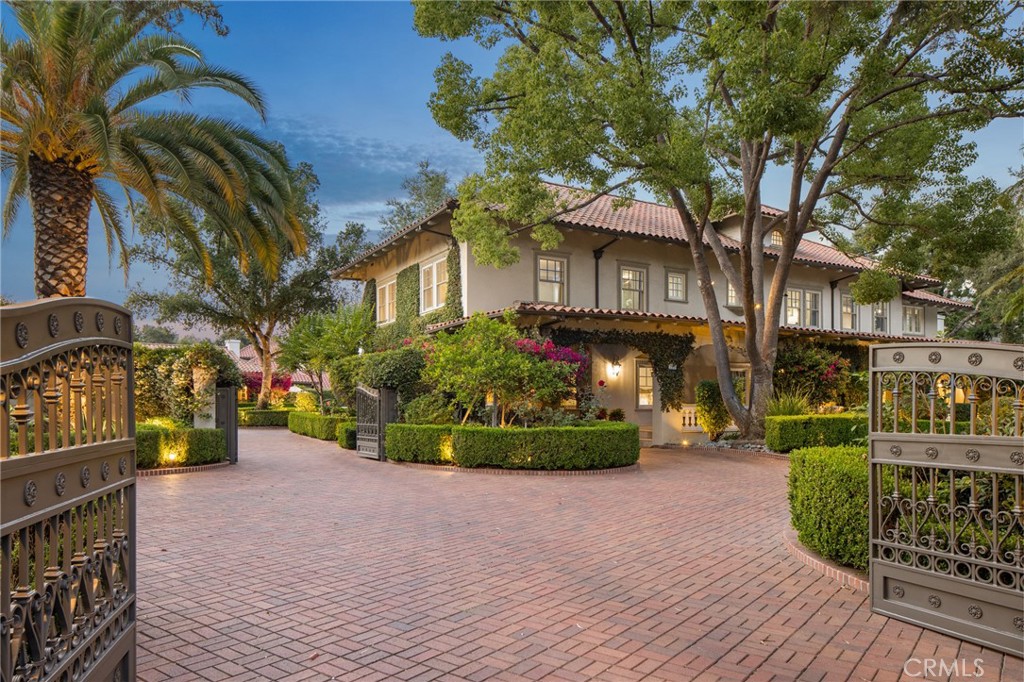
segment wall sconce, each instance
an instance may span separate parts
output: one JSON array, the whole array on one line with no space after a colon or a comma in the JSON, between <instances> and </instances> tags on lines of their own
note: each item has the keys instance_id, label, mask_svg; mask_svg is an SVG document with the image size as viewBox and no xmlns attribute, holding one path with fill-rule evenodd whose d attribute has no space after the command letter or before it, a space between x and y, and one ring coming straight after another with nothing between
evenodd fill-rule
<instances>
[{"instance_id":1,"label":"wall sconce","mask_svg":"<svg viewBox=\"0 0 1024 682\"><path fill-rule=\"evenodd\" d=\"M620 362L616 360L609 363L607 373L609 377L613 379L618 377L620 375L622 367Z\"/></svg>"}]
</instances>

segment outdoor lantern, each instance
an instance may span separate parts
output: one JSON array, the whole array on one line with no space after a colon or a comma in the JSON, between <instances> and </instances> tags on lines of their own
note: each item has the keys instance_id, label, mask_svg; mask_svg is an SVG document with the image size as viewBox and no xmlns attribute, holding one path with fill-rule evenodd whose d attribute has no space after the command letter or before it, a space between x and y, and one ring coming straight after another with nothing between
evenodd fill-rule
<instances>
[{"instance_id":1,"label":"outdoor lantern","mask_svg":"<svg viewBox=\"0 0 1024 682\"><path fill-rule=\"evenodd\" d=\"M616 378L620 375L622 367L620 362L616 360L609 363L608 368L608 376L611 378Z\"/></svg>"}]
</instances>

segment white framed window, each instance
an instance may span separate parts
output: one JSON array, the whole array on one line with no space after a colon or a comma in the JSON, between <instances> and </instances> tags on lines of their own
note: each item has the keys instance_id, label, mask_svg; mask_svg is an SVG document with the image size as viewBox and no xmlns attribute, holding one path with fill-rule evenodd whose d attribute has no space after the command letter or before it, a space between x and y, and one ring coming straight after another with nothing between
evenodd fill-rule
<instances>
[{"instance_id":1,"label":"white framed window","mask_svg":"<svg viewBox=\"0 0 1024 682\"><path fill-rule=\"evenodd\" d=\"M377 290L377 320L378 324L383 324L395 321L396 317L396 301L397 281L393 278L391 281L378 285Z\"/></svg>"},{"instance_id":2,"label":"white framed window","mask_svg":"<svg viewBox=\"0 0 1024 682\"><path fill-rule=\"evenodd\" d=\"M770 243L772 246L781 247L783 246L783 233L779 230L773 230L770 235Z\"/></svg>"},{"instance_id":3,"label":"white framed window","mask_svg":"<svg viewBox=\"0 0 1024 682\"><path fill-rule=\"evenodd\" d=\"M448 285L447 260L447 255L420 266L420 314L437 309L445 305Z\"/></svg>"},{"instance_id":4,"label":"white framed window","mask_svg":"<svg viewBox=\"0 0 1024 682\"><path fill-rule=\"evenodd\" d=\"M888 302L880 302L872 305L872 316L873 320L872 327L873 332L884 333L888 331Z\"/></svg>"},{"instance_id":5,"label":"white framed window","mask_svg":"<svg viewBox=\"0 0 1024 682\"><path fill-rule=\"evenodd\" d=\"M946 316L944 312L938 312L936 319L936 333L939 334L945 332L945 328Z\"/></svg>"},{"instance_id":6,"label":"white framed window","mask_svg":"<svg viewBox=\"0 0 1024 682\"><path fill-rule=\"evenodd\" d=\"M646 267L626 265L620 265L619 270L620 287L619 308L623 310L629 310L642 311L646 310L647 292L647 271Z\"/></svg>"},{"instance_id":7,"label":"white framed window","mask_svg":"<svg viewBox=\"0 0 1024 682\"><path fill-rule=\"evenodd\" d=\"M784 325L793 326L799 326L817 328L821 325L821 291L792 288L787 288L785 296Z\"/></svg>"},{"instance_id":8,"label":"white framed window","mask_svg":"<svg viewBox=\"0 0 1024 682\"><path fill-rule=\"evenodd\" d=\"M857 306L851 293L843 292L840 297L841 319L841 329L845 330L856 331L858 323L857 314Z\"/></svg>"},{"instance_id":9,"label":"white framed window","mask_svg":"<svg viewBox=\"0 0 1024 682\"><path fill-rule=\"evenodd\" d=\"M749 379L748 381L749 368L730 368L730 372L734 388L744 404L749 404Z\"/></svg>"},{"instance_id":10,"label":"white framed window","mask_svg":"<svg viewBox=\"0 0 1024 682\"><path fill-rule=\"evenodd\" d=\"M731 282L727 280L727 289L726 306L733 307L739 307L741 304L739 299L737 290L733 286Z\"/></svg>"},{"instance_id":11,"label":"white framed window","mask_svg":"<svg viewBox=\"0 0 1024 682\"><path fill-rule=\"evenodd\" d=\"M914 335L924 335L924 308L920 306L909 306L903 305L903 329L904 333Z\"/></svg>"},{"instance_id":12,"label":"white framed window","mask_svg":"<svg viewBox=\"0 0 1024 682\"><path fill-rule=\"evenodd\" d=\"M545 254L538 254L536 260L536 297L538 302L553 303L566 305L568 300L567 293L568 269L568 260L564 257Z\"/></svg>"},{"instance_id":13,"label":"white framed window","mask_svg":"<svg viewBox=\"0 0 1024 682\"><path fill-rule=\"evenodd\" d=\"M653 407L654 401L654 380L652 364L648 361L644 360L636 360L636 383L635 387L636 395L636 404L637 408L648 408Z\"/></svg>"},{"instance_id":14,"label":"white framed window","mask_svg":"<svg viewBox=\"0 0 1024 682\"><path fill-rule=\"evenodd\" d=\"M682 302L687 302L688 298L688 291L687 272L683 270L666 269L666 292L665 297L667 301Z\"/></svg>"}]
</instances>

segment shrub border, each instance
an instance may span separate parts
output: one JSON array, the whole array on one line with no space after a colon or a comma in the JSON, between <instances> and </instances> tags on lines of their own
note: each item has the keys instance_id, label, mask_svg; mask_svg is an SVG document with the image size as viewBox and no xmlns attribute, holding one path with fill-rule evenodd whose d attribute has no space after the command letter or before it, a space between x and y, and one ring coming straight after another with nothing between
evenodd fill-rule
<instances>
[{"instance_id":1,"label":"shrub border","mask_svg":"<svg viewBox=\"0 0 1024 682\"><path fill-rule=\"evenodd\" d=\"M870 593L870 584L866 574L851 568L842 566L819 555L799 542L795 529L789 528L782 532L782 540L788 552L806 566L817 572L838 582L840 586L856 591L866 593Z\"/></svg>"},{"instance_id":2,"label":"shrub border","mask_svg":"<svg viewBox=\"0 0 1024 682\"><path fill-rule=\"evenodd\" d=\"M640 473L641 469L639 463L622 466L598 469L557 470L535 469L508 469L489 467L463 467L448 465L439 465L415 462L398 461L387 459L387 463L398 466L429 471L474 473L498 475L543 476L578 476L599 475L621 473Z\"/></svg>"}]
</instances>

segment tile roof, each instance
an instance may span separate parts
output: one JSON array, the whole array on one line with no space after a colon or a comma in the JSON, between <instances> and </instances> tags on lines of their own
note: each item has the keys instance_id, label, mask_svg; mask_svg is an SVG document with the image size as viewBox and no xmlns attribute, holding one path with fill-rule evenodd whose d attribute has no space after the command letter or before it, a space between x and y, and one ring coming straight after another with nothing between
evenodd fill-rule
<instances>
[{"instance_id":1,"label":"tile roof","mask_svg":"<svg viewBox=\"0 0 1024 682\"><path fill-rule=\"evenodd\" d=\"M262 367L255 350L254 346L250 344L240 349L239 354L235 355L231 350L225 349L226 353L233 359L240 372L244 374L262 374ZM297 370L290 373L292 383L311 385L317 382L313 376L304 370ZM276 340L271 340L271 355L276 355L280 347ZM279 374L276 361L272 360L273 374ZM329 382L325 382L329 387Z\"/></svg>"},{"instance_id":2,"label":"tile roof","mask_svg":"<svg viewBox=\"0 0 1024 682\"><path fill-rule=\"evenodd\" d=\"M651 320L655 321L708 323L707 318L692 316L640 311L590 308L533 302L514 302L510 307L489 311L483 314L493 318L502 316L505 312L510 311L520 314L547 314L566 317L625 320ZM859 339L897 341L915 341L936 340L918 336L905 336L872 332L854 332L819 328L788 326L779 326L781 331ZM455 320L426 326L428 333L461 326L470 318L463 317ZM724 326L741 327L746 325L741 321L725 321Z\"/></svg>"},{"instance_id":3,"label":"tile roof","mask_svg":"<svg viewBox=\"0 0 1024 682\"><path fill-rule=\"evenodd\" d=\"M944 297L925 290L914 290L910 291L904 291L902 295L905 298L931 303L937 305L967 309L974 308L971 304L961 301Z\"/></svg>"}]
</instances>

